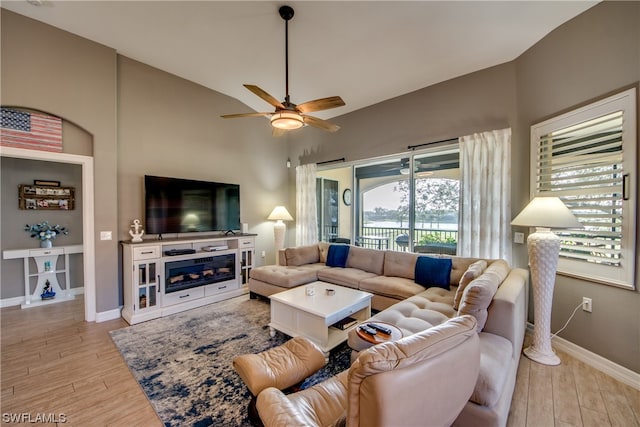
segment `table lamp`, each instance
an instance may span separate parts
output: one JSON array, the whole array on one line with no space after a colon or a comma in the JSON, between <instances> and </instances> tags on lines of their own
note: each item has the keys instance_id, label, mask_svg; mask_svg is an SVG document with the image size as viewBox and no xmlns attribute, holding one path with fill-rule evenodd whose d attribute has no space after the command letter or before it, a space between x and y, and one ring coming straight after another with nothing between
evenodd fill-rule
<instances>
[{"instance_id":1,"label":"table lamp","mask_svg":"<svg viewBox=\"0 0 640 427\"><path fill-rule=\"evenodd\" d=\"M528 236L527 243L529 261L532 279L535 323L532 344L524 350L524 354L530 359L545 365L560 365L560 360L551 347L550 321L555 279L561 244L559 237L551 231L551 228L584 228L581 224L561 200L557 197L536 197L512 220L511 225L517 226L536 227L536 231Z\"/></svg>"},{"instance_id":2,"label":"table lamp","mask_svg":"<svg viewBox=\"0 0 640 427\"><path fill-rule=\"evenodd\" d=\"M294 219L292 217L284 206L276 206L270 214L267 219L270 220L275 220L274 229L275 244L276 254L276 261L279 265L278 259L279 261L278 251L284 248L284 244L285 238L286 227L283 221L291 221Z\"/></svg>"}]
</instances>

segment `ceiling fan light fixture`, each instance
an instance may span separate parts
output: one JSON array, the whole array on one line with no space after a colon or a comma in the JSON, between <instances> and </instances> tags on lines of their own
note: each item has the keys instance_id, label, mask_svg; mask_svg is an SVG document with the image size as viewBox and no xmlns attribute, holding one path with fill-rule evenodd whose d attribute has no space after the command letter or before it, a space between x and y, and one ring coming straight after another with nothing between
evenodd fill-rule
<instances>
[{"instance_id":1,"label":"ceiling fan light fixture","mask_svg":"<svg viewBox=\"0 0 640 427\"><path fill-rule=\"evenodd\" d=\"M304 125L304 121L301 115L294 111L278 111L271 116L271 125L275 128L287 130L291 130L300 128Z\"/></svg>"},{"instance_id":2,"label":"ceiling fan light fixture","mask_svg":"<svg viewBox=\"0 0 640 427\"><path fill-rule=\"evenodd\" d=\"M335 96L311 100L297 105L291 102L289 94L288 49L288 22L295 15L292 7L284 5L279 8L279 14L285 22L285 97L282 103L256 85L244 84L246 88L275 108L275 113L264 112L246 113L223 115L223 118L255 117L260 116L269 117L273 129L272 136L282 136L286 131L297 129L307 125L335 133L340 127L323 119L308 115L308 113L344 106L344 102L339 96Z\"/></svg>"}]
</instances>

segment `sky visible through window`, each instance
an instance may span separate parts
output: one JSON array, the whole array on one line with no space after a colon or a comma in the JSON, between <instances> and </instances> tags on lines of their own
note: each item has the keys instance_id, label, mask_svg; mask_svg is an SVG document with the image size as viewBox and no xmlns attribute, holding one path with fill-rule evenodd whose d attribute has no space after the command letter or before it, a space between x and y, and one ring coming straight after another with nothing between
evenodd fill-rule
<instances>
[{"instance_id":1,"label":"sky visible through window","mask_svg":"<svg viewBox=\"0 0 640 427\"><path fill-rule=\"evenodd\" d=\"M364 204L365 210L371 210L377 207L381 207L386 209L393 210L398 209L401 203L401 193L393 190L396 183L392 182L375 188L364 193Z\"/></svg>"}]
</instances>

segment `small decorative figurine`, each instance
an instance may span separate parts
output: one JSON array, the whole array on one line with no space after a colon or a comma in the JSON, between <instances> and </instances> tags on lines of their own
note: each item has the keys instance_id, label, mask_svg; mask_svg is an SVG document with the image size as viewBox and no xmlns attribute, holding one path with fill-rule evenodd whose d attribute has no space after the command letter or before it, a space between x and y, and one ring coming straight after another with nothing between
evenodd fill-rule
<instances>
[{"instance_id":1,"label":"small decorative figurine","mask_svg":"<svg viewBox=\"0 0 640 427\"><path fill-rule=\"evenodd\" d=\"M129 233L132 237L132 242L141 242L143 241L142 237L144 233L144 231L141 227L141 223L139 219L136 219L133 221L133 225L131 225L131 228L133 228L133 231L129 229Z\"/></svg>"},{"instance_id":2,"label":"small decorative figurine","mask_svg":"<svg viewBox=\"0 0 640 427\"><path fill-rule=\"evenodd\" d=\"M49 280L46 280L45 285L43 289L43 293L41 295L41 299L45 300L48 299L52 299L54 298L56 294L52 289L51 284Z\"/></svg>"}]
</instances>

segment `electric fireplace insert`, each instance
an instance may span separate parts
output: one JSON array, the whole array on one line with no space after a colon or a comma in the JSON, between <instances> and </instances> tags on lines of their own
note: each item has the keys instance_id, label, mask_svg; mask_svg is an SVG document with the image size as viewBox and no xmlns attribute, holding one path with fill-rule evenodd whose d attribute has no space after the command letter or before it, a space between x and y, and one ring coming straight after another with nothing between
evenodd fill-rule
<instances>
[{"instance_id":1,"label":"electric fireplace insert","mask_svg":"<svg viewBox=\"0 0 640 427\"><path fill-rule=\"evenodd\" d=\"M230 254L224 254L208 257L168 262L165 263L165 293L170 293L201 286L236 279L236 274L235 267L236 263L235 256L235 252Z\"/></svg>"}]
</instances>

